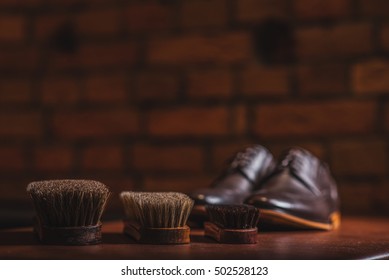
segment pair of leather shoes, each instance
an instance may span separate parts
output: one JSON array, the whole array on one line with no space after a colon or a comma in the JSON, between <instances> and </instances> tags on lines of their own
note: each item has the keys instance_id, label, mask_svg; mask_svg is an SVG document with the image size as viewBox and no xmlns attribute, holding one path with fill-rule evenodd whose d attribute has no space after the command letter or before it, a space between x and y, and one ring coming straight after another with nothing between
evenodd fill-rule
<instances>
[{"instance_id":1,"label":"pair of leather shoes","mask_svg":"<svg viewBox=\"0 0 389 280\"><path fill-rule=\"evenodd\" d=\"M340 223L339 201L337 187L335 182L330 173L328 166L303 148L292 148L286 151L277 162L266 148L258 145L247 148L238 153L229 161L227 166L218 178L212 183L210 188L197 190L189 195L196 201L190 219L199 222L206 218L205 205L226 204L248 204L253 205L260 209L260 224L267 226L276 226L309 229L331 230L337 228Z\"/></svg>"}]
</instances>

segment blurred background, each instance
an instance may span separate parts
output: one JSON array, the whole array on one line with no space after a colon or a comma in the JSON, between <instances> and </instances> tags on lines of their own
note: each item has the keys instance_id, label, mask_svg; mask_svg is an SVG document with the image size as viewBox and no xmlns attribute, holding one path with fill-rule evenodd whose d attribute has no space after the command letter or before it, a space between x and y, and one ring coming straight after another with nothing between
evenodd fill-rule
<instances>
[{"instance_id":1,"label":"blurred background","mask_svg":"<svg viewBox=\"0 0 389 280\"><path fill-rule=\"evenodd\" d=\"M277 156L289 146L297 145L307 149L329 164L338 183L342 201L343 214L371 215L389 215L388 137L389 127L389 1L383 0L183 0L135 1L113 0L0 0L0 226L19 224L31 216L31 205L25 191L28 181L67 178L83 178L100 180L109 186L113 193L106 216L121 216L118 192L123 190L172 191L186 192L207 186L218 173L226 159L246 145L257 143L266 146Z\"/></svg>"}]
</instances>

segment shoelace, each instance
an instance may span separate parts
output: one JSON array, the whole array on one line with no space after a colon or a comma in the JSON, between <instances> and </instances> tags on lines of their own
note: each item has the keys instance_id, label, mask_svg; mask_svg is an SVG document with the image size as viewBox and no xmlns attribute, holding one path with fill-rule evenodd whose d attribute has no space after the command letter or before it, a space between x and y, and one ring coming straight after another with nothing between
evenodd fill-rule
<instances>
[{"instance_id":1,"label":"shoelace","mask_svg":"<svg viewBox=\"0 0 389 280\"><path fill-rule=\"evenodd\" d=\"M241 152L239 152L233 157L235 158L231 158L226 162L228 165L228 169L224 172L232 172L237 168L242 168L246 167L251 164L257 154L260 150L260 148L258 147L247 147L245 151ZM223 179L225 175L225 173L221 173L213 182L211 185L214 187L219 185L218 184L219 180Z\"/></svg>"},{"instance_id":2,"label":"shoelace","mask_svg":"<svg viewBox=\"0 0 389 280\"><path fill-rule=\"evenodd\" d=\"M234 159L230 164L231 168L235 168L239 167L242 168L248 166L253 160L258 151L258 148L249 147L243 152L241 152L237 153Z\"/></svg>"},{"instance_id":3,"label":"shoelace","mask_svg":"<svg viewBox=\"0 0 389 280\"><path fill-rule=\"evenodd\" d=\"M301 179L300 174L301 170L308 169L307 166L310 163L305 160L304 159L303 152L298 150L294 150L294 151L289 153L283 160L280 164L281 168L289 168L293 174L294 173L297 177L296 178L300 179L305 186L312 192L317 195L321 194L319 190L315 187L314 186L310 180L309 177L305 179Z\"/></svg>"},{"instance_id":4,"label":"shoelace","mask_svg":"<svg viewBox=\"0 0 389 280\"><path fill-rule=\"evenodd\" d=\"M304 166L304 162L302 154L302 152L298 150L296 150L294 151L289 153L282 161L280 165L283 168L289 167L294 171L296 171L300 169Z\"/></svg>"}]
</instances>

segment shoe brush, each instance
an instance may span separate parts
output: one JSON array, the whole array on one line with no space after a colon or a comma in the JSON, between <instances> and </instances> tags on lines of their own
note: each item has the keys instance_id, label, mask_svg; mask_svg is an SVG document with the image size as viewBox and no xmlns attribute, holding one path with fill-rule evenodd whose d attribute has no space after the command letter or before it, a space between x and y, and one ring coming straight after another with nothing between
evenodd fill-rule
<instances>
[{"instance_id":1,"label":"shoe brush","mask_svg":"<svg viewBox=\"0 0 389 280\"><path fill-rule=\"evenodd\" d=\"M259 211L256 207L248 205L207 205L206 209L209 221L204 223L205 236L210 237L221 243L242 244L253 244L257 242L257 236L258 230L256 226L259 220Z\"/></svg>"},{"instance_id":2,"label":"shoe brush","mask_svg":"<svg viewBox=\"0 0 389 280\"><path fill-rule=\"evenodd\" d=\"M156 244L185 244L190 242L190 229L186 224L194 203L187 195L181 193L171 192L121 192L120 197L124 208L126 219L124 222L124 233L130 236L139 243Z\"/></svg>"},{"instance_id":3,"label":"shoe brush","mask_svg":"<svg viewBox=\"0 0 389 280\"><path fill-rule=\"evenodd\" d=\"M107 187L100 182L87 180L52 180L48 181L39 181L30 183L27 188L27 192L32 200L36 214L34 230L41 242L47 244L74 245L87 245L101 243L101 217L110 193Z\"/></svg>"}]
</instances>

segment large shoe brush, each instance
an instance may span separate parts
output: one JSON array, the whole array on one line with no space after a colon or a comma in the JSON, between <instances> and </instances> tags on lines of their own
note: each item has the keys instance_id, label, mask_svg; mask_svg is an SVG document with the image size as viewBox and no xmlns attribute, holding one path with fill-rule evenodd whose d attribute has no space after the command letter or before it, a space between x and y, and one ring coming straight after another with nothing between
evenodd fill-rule
<instances>
[{"instance_id":1,"label":"large shoe brush","mask_svg":"<svg viewBox=\"0 0 389 280\"><path fill-rule=\"evenodd\" d=\"M107 187L100 182L87 180L52 180L50 181L43 181L33 182L28 185L27 191L33 202L36 214L36 221L34 230L41 242L47 244L76 245L87 245L101 243L101 217L110 193Z\"/></svg>"},{"instance_id":2,"label":"large shoe brush","mask_svg":"<svg viewBox=\"0 0 389 280\"><path fill-rule=\"evenodd\" d=\"M124 222L124 233L130 236L139 243L158 244L185 244L190 242L190 229L186 224L194 203L189 197L181 193L168 192L164 193L138 192L122 192L120 196L125 211L126 219Z\"/></svg>"},{"instance_id":3,"label":"large shoe brush","mask_svg":"<svg viewBox=\"0 0 389 280\"><path fill-rule=\"evenodd\" d=\"M210 237L221 243L240 244L253 244L257 242L257 236L258 230L256 226L259 220L259 211L256 207L248 205L207 205L206 209L209 221L204 223L205 236Z\"/></svg>"}]
</instances>

